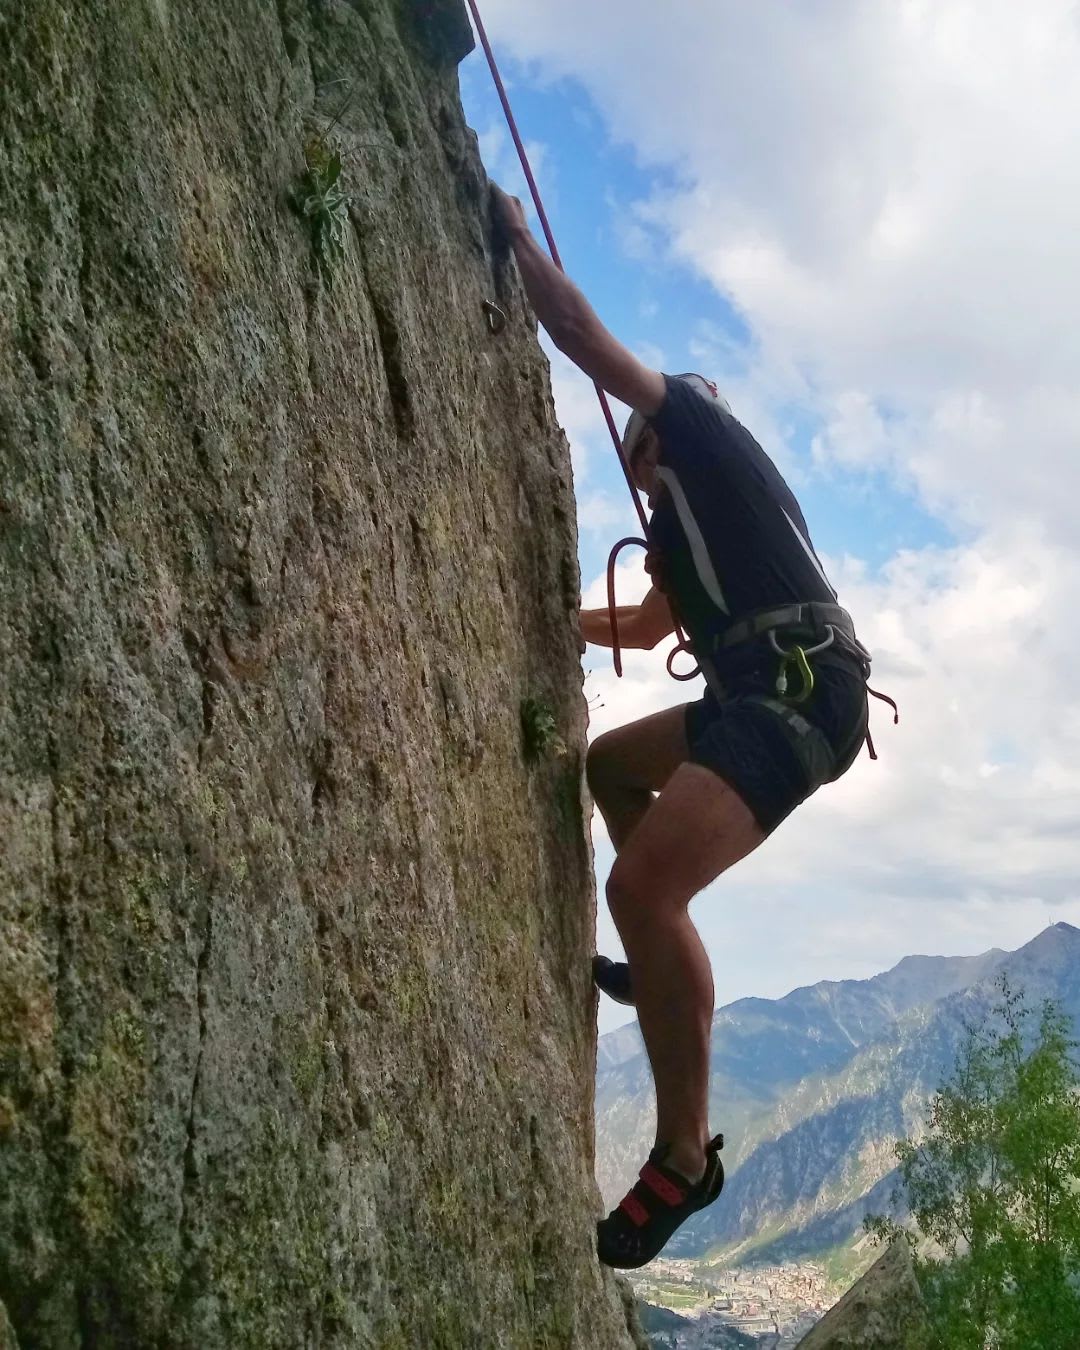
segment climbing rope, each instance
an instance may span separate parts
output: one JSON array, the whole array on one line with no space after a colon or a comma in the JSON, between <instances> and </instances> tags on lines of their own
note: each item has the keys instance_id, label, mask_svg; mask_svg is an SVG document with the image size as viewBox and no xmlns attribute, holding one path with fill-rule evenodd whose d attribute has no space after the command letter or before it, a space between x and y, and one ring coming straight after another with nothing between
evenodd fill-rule
<instances>
[{"instance_id":1,"label":"climbing rope","mask_svg":"<svg viewBox=\"0 0 1080 1350\"><path fill-rule=\"evenodd\" d=\"M640 523L643 537L630 536L618 541L610 551L607 568L607 593L614 667L617 677L622 675L621 649L619 640L615 586L616 561L623 548L633 545L651 550L649 526L605 392L598 382L594 387ZM565 271L513 112L475 0L466 0L484 52L553 262L561 272ZM803 702L813 693L815 680L808 658L833 645L834 635L830 627L825 641L806 650L798 644L787 651L780 647L773 633L769 633L770 643L781 659L777 685L778 693L792 702ZM675 672L673 663L682 652L693 655L687 635L676 619L675 631L679 641L668 655L667 671L676 681L689 681L700 673L698 666L686 673ZM895 701L867 686L868 693L893 707L894 722L900 721ZM792 695L788 691L788 671L791 667L799 674L799 685ZM868 728L866 737L870 758L878 759Z\"/></svg>"},{"instance_id":2,"label":"climbing rope","mask_svg":"<svg viewBox=\"0 0 1080 1350\"><path fill-rule=\"evenodd\" d=\"M648 521L630 472L619 433L605 391L594 381L594 387L624 475L642 530L642 538L628 537L618 542L609 555L607 574L609 618L612 636L613 663L617 675L622 676L622 667L615 599L615 561L623 548L632 544L649 550L650 542ZM491 73L552 260L561 272L565 271L513 112L475 0L468 0L470 12ZM668 669L674 679L685 680L693 678L697 671L677 676L672 668L672 661L680 651L688 649L688 640L679 628L680 646L672 652L668 662Z\"/></svg>"}]
</instances>

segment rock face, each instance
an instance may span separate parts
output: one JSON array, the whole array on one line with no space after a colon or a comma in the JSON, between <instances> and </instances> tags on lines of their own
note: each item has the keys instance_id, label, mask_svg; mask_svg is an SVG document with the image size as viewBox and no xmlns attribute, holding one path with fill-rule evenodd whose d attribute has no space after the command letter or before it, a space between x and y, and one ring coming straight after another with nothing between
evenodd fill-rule
<instances>
[{"instance_id":1,"label":"rock face","mask_svg":"<svg viewBox=\"0 0 1080 1350\"><path fill-rule=\"evenodd\" d=\"M548 375L513 270L491 245L485 180L457 98L456 64L472 42L459 0L226 0L214 5L27 0L0 15L0 829L0 1305L25 1347L590 1347L631 1345L621 1295L593 1258L591 875L580 788L584 719L575 619L578 585L569 454L552 412ZM317 219L290 206L307 166L338 151L345 202L323 204L342 229L343 253L321 276L312 257ZM521 731L526 699L550 713L565 750ZM505 331L490 331L484 300L506 312Z\"/></svg>"},{"instance_id":2,"label":"rock face","mask_svg":"<svg viewBox=\"0 0 1080 1350\"><path fill-rule=\"evenodd\" d=\"M906 1243L900 1241L892 1245L799 1344L798 1350L903 1350L916 1343L917 1334L924 1326L923 1305Z\"/></svg>"}]
</instances>

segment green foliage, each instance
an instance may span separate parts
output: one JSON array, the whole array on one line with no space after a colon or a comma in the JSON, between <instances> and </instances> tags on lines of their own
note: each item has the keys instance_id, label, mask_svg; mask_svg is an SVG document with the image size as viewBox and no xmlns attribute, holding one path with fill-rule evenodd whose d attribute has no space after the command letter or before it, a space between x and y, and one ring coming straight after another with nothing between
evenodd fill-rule
<instances>
[{"instance_id":1,"label":"green foliage","mask_svg":"<svg viewBox=\"0 0 1080 1350\"><path fill-rule=\"evenodd\" d=\"M343 258L348 222L349 195L342 190L339 183L342 167L340 155L327 147L323 136L310 139L305 147L306 171L291 197L293 207L308 223L311 237L312 255L316 268L327 286L332 286L332 267Z\"/></svg>"},{"instance_id":2,"label":"green foliage","mask_svg":"<svg viewBox=\"0 0 1080 1350\"><path fill-rule=\"evenodd\" d=\"M916 1256L916 1268L926 1299L932 1329L924 1344L934 1350L1076 1350L1080 1345L1080 1078L1068 1021L1052 1002L1045 1003L1033 1029L1032 1011L1002 977L1000 1002L981 1026L969 1030L952 1075L932 1101L926 1137L919 1143L901 1141L896 1148L902 1182L893 1203L904 1197L917 1231L906 1234L924 1254ZM867 1220L867 1228L883 1240L905 1231L892 1220L879 1216Z\"/></svg>"},{"instance_id":3,"label":"green foliage","mask_svg":"<svg viewBox=\"0 0 1080 1350\"><path fill-rule=\"evenodd\" d=\"M525 756L532 763L548 755L560 757L566 754L566 746L558 734L555 718L549 707L543 701L529 697L522 701L520 712Z\"/></svg>"}]
</instances>

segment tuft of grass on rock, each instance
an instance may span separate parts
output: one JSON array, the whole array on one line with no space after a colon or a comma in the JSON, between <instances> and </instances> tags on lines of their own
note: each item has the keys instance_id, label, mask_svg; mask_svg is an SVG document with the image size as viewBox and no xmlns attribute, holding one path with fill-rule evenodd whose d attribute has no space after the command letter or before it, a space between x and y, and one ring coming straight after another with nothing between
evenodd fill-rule
<instances>
[{"instance_id":1,"label":"tuft of grass on rock","mask_svg":"<svg viewBox=\"0 0 1080 1350\"><path fill-rule=\"evenodd\" d=\"M294 209L307 223L310 233L313 262L320 276L328 288L332 287L333 267L344 258L350 196L340 187L342 165L339 153L326 145L322 136L308 140L304 152L306 170L291 194L290 200Z\"/></svg>"},{"instance_id":2,"label":"tuft of grass on rock","mask_svg":"<svg viewBox=\"0 0 1080 1350\"><path fill-rule=\"evenodd\" d=\"M524 751L527 761L534 762L547 757L563 757L568 751L559 734L554 716L546 703L529 696L522 701L520 711Z\"/></svg>"}]
</instances>

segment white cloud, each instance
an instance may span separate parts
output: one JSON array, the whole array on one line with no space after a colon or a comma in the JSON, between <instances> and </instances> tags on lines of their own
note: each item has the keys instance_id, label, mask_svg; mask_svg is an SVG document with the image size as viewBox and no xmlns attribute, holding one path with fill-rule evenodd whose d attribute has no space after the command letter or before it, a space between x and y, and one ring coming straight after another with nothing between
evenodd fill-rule
<instances>
[{"instance_id":1,"label":"white cloud","mask_svg":"<svg viewBox=\"0 0 1080 1350\"><path fill-rule=\"evenodd\" d=\"M751 337L743 348L703 324L692 349L704 368L724 376L725 392L797 490L807 474L882 470L970 541L956 548L900 554L875 578L854 559L832 560L830 569L876 658L875 681L902 704L898 729L873 705L879 764L861 761L843 782L821 792L700 904L730 898L709 947L722 970L730 946L740 955L727 969L738 993L751 970L765 993L770 961L746 957L767 924L774 968L840 975L880 951L977 949L992 923L999 942L1021 941L1050 917L1080 921L1080 708L1074 689L1080 641L1070 610L1080 585L1076 505L1080 488L1080 166L1080 10L1072 0L899 0L888 6L829 0L807 6L716 0L593 0L486 0L486 18L499 43L545 74L580 78L615 136L658 174L649 200L627 205L628 247L690 266L738 310ZM590 650L604 728L686 697L665 675L660 654L628 654L621 684ZM820 423L808 464L785 449L792 406Z\"/></svg>"},{"instance_id":2,"label":"white cloud","mask_svg":"<svg viewBox=\"0 0 1080 1350\"><path fill-rule=\"evenodd\" d=\"M590 460L593 453L601 444L597 436L598 429L603 432L603 425L599 424L597 400L593 384L552 343L541 328L540 333L541 344L550 361L552 389L558 418L567 436L570 446L575 483L579 493L589 476Z\"/></svg>"},{"instance_id":3,"label":"white cloud","mask_svg":"<svg viewBox=\"0 0 1080 1350\"><path fill-rule=\"evenodd\" d=\"M578 525L580 530L599 533L614 538L614 531L626 524L628 513L634 509L626 494L615 495L604 491L594 491L578 497L577 506Z\"/></svg>"},{"instance_id":4,"label":"white cloud","mask_svg":"<svg viewBox=\"0 0 1080 1350\"><path fill-rule=\"evenodd\" d=\"M603 0L584 7L562 0L489 0L490 22L502 45L550 73L582 78L618 139L631 142L643 162L666 172L669 184L632 218L664 229L673 252L713 282L741 310L753 332L759 366L801 370L817 409L829 419L843 400L860 399L887 430L861 453L911 476L931 504L981 522L1017 512L1046 513L1059 531L1072 529L1061 504L1061 476L1080 488L1080 394L1074 386L1080 348L1080 155L1074 153L1080 118L1080 20L1073 0L938 0L871 6L838 0L807 6L678 0L664 6Z\"/></svg>"},{"instance_id":5,"label":"white cloud","mask_svg":"<svg viewBox=\"0 0 1080 1350\"><path fill-rule=\"evenodd\" d=\"M1080 922L1080 706L1071 691L1077 643L1069 615L1071 599L1080 589L1080 566L1074 553L1030 529L984 536L973 546L900 555L874 580L851 559L826 562L876 659L872 684L895 697L901 710L899 727L885 705L871 701L872 728L880 759L873 764L865 754L839 783L827 786L788 819L765 845L695 901L695 918L712 957L721 1002L747 994L780 995L799 982L867 976L911 951L951 954L1024 943L1049 921ZM663 652L625 654L625 679L615 680L607 653L589 648L587 692L604 703L592 716L591 735L701 694L700 686L678 686L665 675ZM631 603L645 587L630 560L619 576L619 603ZM619 950L609 918L601 913L598 946L613 955ZM597 820L598 862L603 873L612 856ZM602 576L585 591L588 605L605 603ZM605 1007L601 1025L607 1031L627 1018Z\"/></svg>"}]
</instances>

